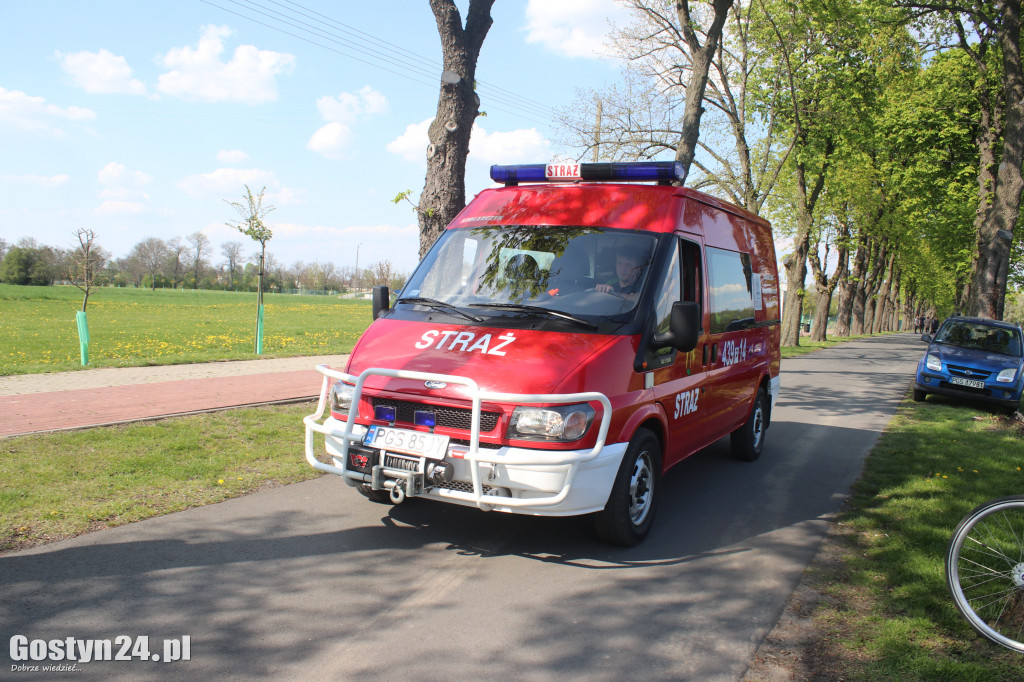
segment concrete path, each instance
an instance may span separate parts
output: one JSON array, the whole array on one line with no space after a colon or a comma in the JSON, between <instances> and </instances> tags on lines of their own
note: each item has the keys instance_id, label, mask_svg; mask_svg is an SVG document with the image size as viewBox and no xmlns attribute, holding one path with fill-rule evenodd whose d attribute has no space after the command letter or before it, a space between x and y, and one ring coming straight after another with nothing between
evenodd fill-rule
<instances>
[{"instance_id":1,"label":"concrete path","mask_svg":"<svg viewBox=\"0 0 1024 682\"><path fill-rule=\"evenodd\" d=\"M256 404L289 402L313 398L319 394L323 377L314 370L318 363L344 369L348 355L323 356L142 367L89 369L71 372L0 377L0 437L112 424Z\"/></svg>"}]
</instances>

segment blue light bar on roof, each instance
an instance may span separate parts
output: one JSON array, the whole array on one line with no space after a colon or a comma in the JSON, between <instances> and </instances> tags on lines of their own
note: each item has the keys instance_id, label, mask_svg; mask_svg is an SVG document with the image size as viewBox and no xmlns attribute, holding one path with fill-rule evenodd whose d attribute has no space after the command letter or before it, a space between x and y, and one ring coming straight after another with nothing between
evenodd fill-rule
<instances>
[{"instance_id":1,"label":"blue light bar on roof","mask_svg":"<svg viewBox=\"0 0 1024 682\"><path fill-rule=\"evenodd\" d=\"M630 182L656 181L664 184L684 180L686 175L680 162L619 162L617 163L560 163L513 165L495 165L491 167L490 175L492 180L507 185L516 185L522 182L531 183L577 181L607 181Z\"/></svg>"}]
</instances>

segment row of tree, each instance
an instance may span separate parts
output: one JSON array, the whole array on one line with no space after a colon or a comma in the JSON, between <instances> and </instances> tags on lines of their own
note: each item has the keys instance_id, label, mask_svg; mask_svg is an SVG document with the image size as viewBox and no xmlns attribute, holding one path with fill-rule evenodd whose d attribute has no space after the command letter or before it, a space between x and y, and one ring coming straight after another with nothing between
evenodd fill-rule
<instances>
[{"instance_id":1,"label":"row of tree","mask_svg":"<svg viewBox=\"0 0 1024 682\"><path fill-rule=\"evenodd\" d=\"M614 45L629 65L620 84L601 92L580 93L577 106L561 114L566 143L597 160L635 160L672 153L692 171L688 183L769 218L787 241L783 344L797 344L804 297L816 297L814 335L823 339L829 308L839 309L838 334L881 331L923 312L944 315L956 311L1002 319L1007 283L1020 281L1020 249L1011 246L1019 212L1024 152L1024 79L1021 75L1020 0L983 0L929 4L912 0L719 0L697 1L627 0L635 22L614 32Z\"/></svg>"},{"instance_id":2,"label":"row of tree","mask_svg":"<svg viewBox=\"0 0 1024 682\"><path fill-rule=\"evenodd\" d=\"M95 286L128 286L152 288L181 288L256 291L258 287L258 264L260 253L244 255L244 243L237 241L224 242L216 251L207 236L198 231L186 237L167 240L151 237L134 245L125 257L115 258L97 243L90 243L90 264L95 273ZM269 291L352 291L384 283L396 291L406 278L386 259L356 273L356 268L323 261L297 262L289 266L279 263L269 251L265 257L265 289ZM12 245L0 238L0 283L45 286L74 281L82 271L80 253L85 247L80 243L68 249L44 245L31 238L24 238Z\"/></svg>"}]
</instances>

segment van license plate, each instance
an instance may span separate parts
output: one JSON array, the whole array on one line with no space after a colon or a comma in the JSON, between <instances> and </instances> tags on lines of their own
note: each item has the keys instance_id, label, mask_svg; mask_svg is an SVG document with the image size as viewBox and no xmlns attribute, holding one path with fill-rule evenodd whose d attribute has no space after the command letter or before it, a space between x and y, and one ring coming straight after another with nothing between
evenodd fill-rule
<instances>
[{"instance_id":1,"label":"van license plate","mask_svg":"<svg viewBox=\"0 0 1024 682\"><path fill-rule=\"evenodd\" d=\"M380 426L370 426L363 440L364 445L382 450L425 457L435 459L443 459L446 453L450 437L423 432Z\"/></svg>"},{"instance_id":2,"label":"van license plate","mask_svg":"<svg viewBox=\"0 0 1024 682\"><path fill-rule=\"evenodd\" d=\"M950 384L964 386L978 389L982 389L986 386L983 381L969 379L958 377L950 377Z\"/></svg>"}]
</instances>

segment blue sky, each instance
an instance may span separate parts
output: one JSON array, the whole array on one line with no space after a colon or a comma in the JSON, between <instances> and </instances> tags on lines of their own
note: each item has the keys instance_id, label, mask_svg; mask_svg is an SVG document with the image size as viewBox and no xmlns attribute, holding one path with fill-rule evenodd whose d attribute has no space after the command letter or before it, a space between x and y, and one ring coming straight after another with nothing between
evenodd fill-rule
<instances>
[{"instance_id":1,"label":"blue sky","mask_svg":"<svg viewBox=\"0 0 1024 682\"><path fill-rule=\"evenodd\" d=\"M358 245L360 268L386 258L407 274L417 263L418 236L411 206L390 202L403 189L418 196L424 182L426 129L435 111L440 75L440 42L427 0L380 2L181 0L158 2L83 0L3 1L0 20L0 236L11 243L28 236L50 246L71 247L78 227L94 229L100 245L119 258L147 236L168 239L202 231L212 240L214 263L221 262L220 244L240 240L250 255L258 246L223 224L237 217L226 201L241 201L246 183L254 192L265 186L273 237L267 248L282 263L329 261L343 267L355 265ZM469 196L491 184L486 171L492 163L543 162L567 151L557 147L552 110L571 105L578 88L600 88L618 80L618 63L602 54L610 20L625 19L613 0L497 0L477 71L483 116L473 134L466 181ZM279 11L331 35L318 37L260 13Z\"/></svg>"}]
</instances>

